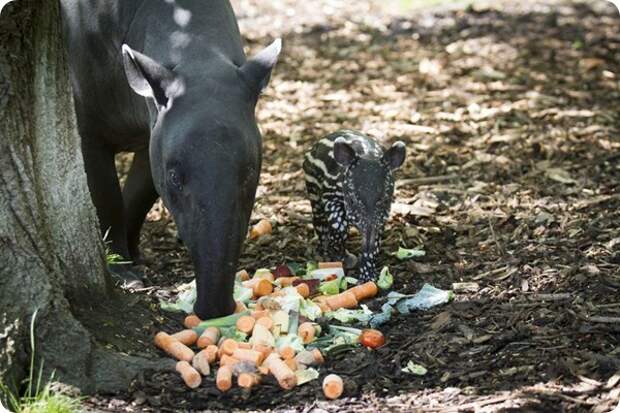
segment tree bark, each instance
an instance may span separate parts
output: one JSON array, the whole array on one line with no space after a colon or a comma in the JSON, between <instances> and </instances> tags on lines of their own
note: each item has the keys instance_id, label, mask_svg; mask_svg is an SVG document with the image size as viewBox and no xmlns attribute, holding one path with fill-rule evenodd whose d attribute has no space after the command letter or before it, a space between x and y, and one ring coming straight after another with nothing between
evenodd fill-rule
<instances>
[{"instance_id":1,"label":"tree bark","mask_svg":"<svg viewBox=\"0 0 620 413\"><path fill-rule=\"evenodd\" d=\"M86 392L103 391L120 391L129 384L133 374L149 364L140 359L126 357L103 349L76 316L76 310L109 299L112 295L96 218L88 190L77 131L61 29L58 0L19 0L6 6L0 17L0 378L10 386L15 386L26 376L30 357L29 323L34 311L38 310L35 327L36 361L44 360L43 376L48 378L53 370L55 379L78 387Z\"/></svg>"}]
</instances>

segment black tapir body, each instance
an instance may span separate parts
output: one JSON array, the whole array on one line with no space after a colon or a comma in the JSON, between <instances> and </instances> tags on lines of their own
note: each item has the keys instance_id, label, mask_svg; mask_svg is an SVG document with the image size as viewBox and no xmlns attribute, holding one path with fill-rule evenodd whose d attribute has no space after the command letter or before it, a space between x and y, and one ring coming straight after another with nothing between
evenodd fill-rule
<instances>
[{"instance_id":1,"label":"black tapir body","mask_svg":"<svg viewBox=\"0 0 620 413\"><path fill-rule=\"evenodd\" d=\"M146 214L159 195L173 214L181 238L188 248L195 267L197 286L196 314L203 319L231 313L235 307L232 297L234 275L254 201L261 163L261 138L254 116L255 106L261 90L266 86L280 50L280 40L276 41L253 58L246 60L235 16L228 0L61 0L64 26L78 125L89 186L103 232L109 231L112 250L124 257L136 261L139 257L138 247L140 230ZM134 160L123 189L119 185L113 156L121 151L135 152Z\"/></svg>"}]
</instances>

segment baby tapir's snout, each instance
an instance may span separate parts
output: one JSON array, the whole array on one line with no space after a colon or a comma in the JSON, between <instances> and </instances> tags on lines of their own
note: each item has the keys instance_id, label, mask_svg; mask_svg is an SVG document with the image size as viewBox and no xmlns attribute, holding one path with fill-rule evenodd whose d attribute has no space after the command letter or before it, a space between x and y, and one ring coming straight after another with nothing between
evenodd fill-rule
<instances>
[{"instance_id":1,"label":"baby tapir's snout","mask_svg":"<svg viewBox=\"0 0 620 413\"><path fill-rule=\"evenodd\" d=\"M398 141L385 151L374 139L356 131L344 130L330 134L318 141L306 155L303 166L308 196L312 204L314 228L319 238L319 254L329 260L350 261L345 245L350 225L355 226L363 235L363 244L359 260L358 277L362 280L376 279L378 273L376 263L385 222L388 218L394 191L394 171L401 166L405 158L405 145Z\"/></svg>"}]
</instances>

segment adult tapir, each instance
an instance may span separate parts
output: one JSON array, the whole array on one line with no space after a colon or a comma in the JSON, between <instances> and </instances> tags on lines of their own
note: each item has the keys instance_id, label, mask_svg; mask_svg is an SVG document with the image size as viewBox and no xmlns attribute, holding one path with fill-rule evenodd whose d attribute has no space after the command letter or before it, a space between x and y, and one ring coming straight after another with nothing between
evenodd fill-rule
<instances>
[{"instance_id":1,"label":"adult tapir","mask_svg":"<svg viewBox=\"0 0 620 413\"><path fill-rule=\"evenodd\" d=\"M195 268L197 287L196 315L204 319L228 314L234 310L233 291L234 276L254 201L261 164L261 138L254 115L256 103L261 91L267 84L281 47L279 39L247 61L235 16L229 0L61 0L64 26L78 124L89 187L98 215L102 232L109 231L112 251L132 260L137 261L139 234L146 214L159 195L174 217L180 237L188 248ZM113 155L122 151L135 152L134 161L121 192ZM118 271L125 279L131 279L132 271Z\"/></svg>"}]
</instances>

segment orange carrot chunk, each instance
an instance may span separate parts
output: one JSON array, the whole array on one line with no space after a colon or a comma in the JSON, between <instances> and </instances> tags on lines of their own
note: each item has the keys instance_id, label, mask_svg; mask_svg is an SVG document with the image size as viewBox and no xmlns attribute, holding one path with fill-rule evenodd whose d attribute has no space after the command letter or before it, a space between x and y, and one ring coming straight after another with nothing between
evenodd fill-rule
<instances>
[{"instance_id":1,"label":"orange carrot chunk","mask_svg":"<svg viewBox=\"0 0 620 413\"><path fill-rule=\"evenodd\" d=\"M266 219L261 219L257 224L252 227L250 231L249 238L253 240L261 236L269 234L272 232L272 225L270 221Z\"/></svg>"},{"instance_id":2,"label":"orange carrot chunk","mask_svg":"<svg viewBox=\"0 0 620 413\"><path fill-rule=\"evenodd\" d=\"M229 390L232 386L232 368L229 366L222 366L217 370L216 379L216 386L220 391L225 392Z\"/></svg>"},{"instance_id":3,"label":"orange carrot chunk","mask_svg":"<svg viewBox=\"0 0 620 413\"><path fill-rule=\"evenodd\" d=\"M220 357L225 354L228 355L232 355L232 354L238 347L237 343L234 339L229 338L222 341L219 348L220 352Z\"/></svg>"},{"instance_id":4,"label":"orange carrot chunk","mask_svg":"<svg viewBox=\"0 0 620 413\"><path fill-rule=\"evenodd\" d=\"M171 335L171 337L175 338L177 340L187 346L190 346L194 344L198 338L198 335L194 330L190 329L186 329Z\"/></svg>"},{"instance_id":5,"label":"orange carrot chunk","mask_svg":"<svg viewBox=\"0 0 620 413\"><path fill-rule=\"evenodd\" d=\"M268 317L262 317L257 320L256 319L256 323L261 325L265 327L267 330L271 330L273 326L273 321L270 317L266 316Z\"/></svg>"},{"instance_id":6,"label":"orange carrot chunk","mask_svg":"<svg viewBox=\"0 0 620 413\"><path fill-rule=\"evenodd\" d=\"M347 290L355 295L357 301L359 301L376 296L378 292L378 287L373 281L369 281L365 283L351 288Z\"/></svg>"},{"instance_id":7,"label":"orange carrot chunk","mask_svg":"<svg viewBox=\"0 0 620 413\"><path fill-rule=\"evenodd\" d=\"M220 336L220 332L219 328L215 327L207 327L198 339L197 344L198 348L205 348L210 345L216 345L219 340Z\"/></svg>"},{"instance_id":8,"label":"orange carrot chunk","mask_svg":"<svg viewBox=\"0 0 620 413\"><path fill-rule=\"evenodd\" d=\"M176 365L176 371L180 373L186 385L192 389L200 386L201 382L201 375L186 361L179 361Z\"/></svg>"},{"instance_id":9,"label":"orange carrot chunk","mask_svg":"<svg viewBox=\"0 0 620 413\"><path fill-rule=\"evenodd\" d=\"M265 357L263 353L255 350L249 349L244 349L238 348L233 352L232 356L237 359L241 361L248 361L252 363L257 366L261 364Z\"/></svg>"},{"instance_id":10,"label":"orange carrot chunk","mask_svg":"<svg viewBox=\"0 0 620 413\"><path fill-rule=\"evenodd\" d=\"M339 262L320 262L318 263L318 267L319 269L332 268L343 268L343 266L342 262L338 261Z\"/></svg>"},{"instance_id":11,"label":"orange carrot chunk","mask_svg":"<svg viewBox=\"0 0 620 413\"><path fill-rule=\"evenodd\" d=\"M324 363L325 361L325 360L320 350L316 348L315 347L312 351L315 363L319 365Z\"/></svg>"},{"instance_id":12,"label":"orange carrot chunk","mask_svg":"<svg viewBox=\"0 0 620 413\"><path fill-rule=\"evenodd\" d=\"M354 308L358 306L357 300L354 294L349 291L345 291L345 292L335 295L329 297L326 301L327 305L332 309L330 310L336 310L340 308Z\"/></svg>"},{"instance_id":13,"label":"orange carrot chunk","mask_svg":"<svg viewBox=\"0 0 620 413\"><path fill-rule=\"evenodd\" d=\"M284 360L294 358L296 353L294 349L290 346L283 346L278 351L280 355Z\"/></svg>"},{"instance_id":14,"label":"orange carrot chunk","mask_svg":"<svg viewBox=\"0 0 620 413\"><path fill-rule=\"evenodd\" d=\"M307 298L310 294L310 290L309 286L305 283L301 283L296 286L297 291L303 298Z\"/></svg>"},{"instance_id":15,"label":"orange carrot chunk","mask_svg":"<svg viewBox=\"0 0 620 413\"><path fill-rule=\"evenodd\" d=\"M210 364L213 364L218 358L218 352L219 348L215 345L209 345L203 350L202 350L206 355Z\"/></svg>"},{"instance_id":16,"label":"orange carrot chunk","mask_svg":"<svg viewBox=\"0 0 620 413\"><path fill-rule=\"evenodd\" d=\"M183 360L189 362L191 362L194 356L194 352L188 347L171 336L164 332L159 332L155 337L155 345L169 354L178 360Z\"/></svg>"},{"instance_id":17,"label":"orange carrot chunk","mask_svg":"<svg viewBox=\"0 0 620 413\"><path fill-rule=\"evenodd\" d=\"M275 353L271 353L265 361L265 364L268 368L270 372L276 379L281 387L288 390L292 389L297 383L297 379L295 374L285 362Z\"/></svg>"},{"instance_id":18,"label":"orange carrot chunk","mask_svg":"<svg viewBox=\"0 0 620 413\"><path fill-rule=\"evenodd\" d=\"M237 345L239 349L252 349L252 345L248 342L238 342Z\"/></svg>"},{"instance_id":19,"label":"orange carrot chunk","mask_svg":"<svg viewBox=\"0 0 620 413\"><path fill-rule=\"evenodd\" d=\"M242 285L247 288L251 288L255 297L260 297L268 295L273 292L273 287L272 283L268 280L263 278L253 278L253 279L243 282Z\"/></svg>"},{"instance_id":20,"label":"orange carrot chunk","mask_svg":"<svg viewBox=\"0 0 620 413\"><path fill-rule=\"evenodd\" d=\"M316 325L311 322L305 322L300 324L298 328L298 335L302 340L305 345L311 342L315 339L316 331Z\"/></svg>"},{"instance_id":21,"label":"orange carrot chunk","mask_svg":"<svg viewBox=\"0 0 620 413\"><path fill-rule=\"evenodd\" d=\"M191 314L187 316L186 316L184 320L183 325L188 329L194 328L202 322L202 320L198 318L195 314Z\"/></svg>"},{"instance_id":22,"label":"orange carrot chunk","mask_svg":"<svg viewBox=\"0 0 620 413\"><path fill-rule=\"evenodd\" d=\"M256 385L259 384L260 380L259 376L257 374L244 372L245 373L240 373L238 377L238 383L239 387L248 389L251 388Z\"/></svg>"},{"instance_id":23,"label":"orange carrot chunk","mask_svg":"<svg viewBox=\"0 0 620 413\"><path fill-rule=\"evenodd\" d=\"M232 367L233 366L238 363L239 363L240 360L230 355L223 354L220 358L220 366L224 366L228 365Z\"/></svg>"},{"instance_id":24,"label":"orange carrot chunk","mask_svg":"<svg viewBox=\"0 0 620 413\"><path fill-rule=\"evenodd\" d=\"M237 320L236 325L237 330L247 334L251 333L254 327L256 320L252 317L248 315L246 316L242 316Z\"/></svg>"},{"instance_id":25,"label":"orange carrot chunk","mask_svg":"<svg viewBox=\"0 0 620 413\"><path fill-rule=\"evenodd\" d=\"M328 399L335 399L341 396L343 392L344 387L342 379L338 376L334 374L329 374L324 378L322 386L324 394Z\"/></svg>"}]
</instances>

